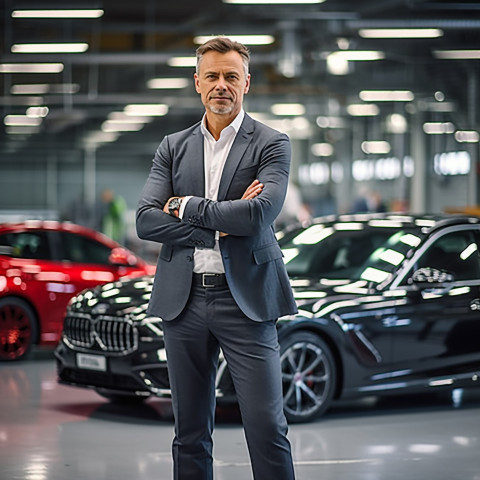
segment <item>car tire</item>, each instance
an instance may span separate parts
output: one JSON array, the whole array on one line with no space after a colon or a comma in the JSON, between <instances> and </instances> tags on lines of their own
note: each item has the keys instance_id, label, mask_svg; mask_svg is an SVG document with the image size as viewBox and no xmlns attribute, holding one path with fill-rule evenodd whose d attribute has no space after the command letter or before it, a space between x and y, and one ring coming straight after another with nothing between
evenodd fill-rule
<instances>
[{"instance_id":1,"label":"car tire","mask_svg":"<svg viewBox=\"0 0 480 480\"><path fill-rule=\"evenodd\" d=\"M280 342L282 377L284 401L284 410L288 423L308 422L320 416L328 409L332 402L336 386L336 368L334 358L330 349L324 340L314 333L303 331L299 331L291 334Z\"/></svg>"},{"instance_id":2,"label":"car tire","mask_svg":"<svg viewBox=\"0 0 480 480\"><path fill-rule=\"evenodd\" d=\"M144 402L148 397L135 395L136 394L123 394L106 392L99 388L95 389L96 393L112 402L112 403L126 405L138 405Z\"/></svg>"},{"instance_id":3,"label":"car tire","mask_svg":"<svg viewBox=\"0 0 480 480\"><path fill-rule=\"evenodd\" d=\"M31 352L33 344L36 343L38 329L36 317L32 308L24 300L13 297L0 298L0 361L9 361L22 360L27 358Z\"/></svg>"}]
</instances>

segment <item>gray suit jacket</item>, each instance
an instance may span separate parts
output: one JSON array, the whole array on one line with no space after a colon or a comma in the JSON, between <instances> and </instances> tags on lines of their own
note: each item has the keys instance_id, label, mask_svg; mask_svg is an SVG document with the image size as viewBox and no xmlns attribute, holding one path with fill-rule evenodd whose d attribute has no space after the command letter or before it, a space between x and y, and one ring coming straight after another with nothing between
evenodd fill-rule
<instances>
[{"instance_id":1,"label":"gray suit jacket","mask_svg":"<svg viewBox=\"0 0 480 480\"><path fill-rule=\"evenodd\" d=\"M136 223L138 236L143 239L162 243L148 312L168 321L177 317L188 301L192 280L194 247L213 248L216 230L230 234L220 238L220 248L228 284L235 301L246 316L256 321L272 320L297 311L279 246L274 235L273 223L281 209L285 198L290 164L290 147L289 138L246 115L228 156L220 182L217 202L204 198L203 137L199 123L185 130L165 137L156 152L150 174L143 190L137 211ZM194 195L187 203L182 221L161 211L170 197ZM255 178L265 185L261 194L252 200L239 200L248 186Z\"/></svg>"}]
</instances>

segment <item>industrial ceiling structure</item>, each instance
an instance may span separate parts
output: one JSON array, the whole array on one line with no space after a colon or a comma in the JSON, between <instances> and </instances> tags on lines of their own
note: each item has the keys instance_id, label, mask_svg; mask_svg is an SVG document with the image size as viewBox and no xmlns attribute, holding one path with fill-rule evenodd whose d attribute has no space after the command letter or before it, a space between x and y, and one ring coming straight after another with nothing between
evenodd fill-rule
<instances>
[{"instance_id":1,"label":"industrial ceiling structure","mask_svg":"<svg viewBox=\"0 0 480 480\"><path fill-rule=\"evenodd\" d=\"M319 145L317 155L335 155L335 144L345 137L334 134L337 127L351 131L354 122L362 122L359 140L383 140L387 128L408 128L409 117L419 112L430 128L451 136L452 141L478 141L478 97L480 46L480 2L469 0L315 0L282 2L227 0L175 0L31 1L3 0L3 29L0 64L0 108L2 112L2 128L0 132L0 163L30 161L33 157L46 156L53 150L67 161L78 150L95 149L98 159L152 155L163 135L188 126L200 118L203 108L193 86L192 58L201 35L254 35L262 45L250 44L252 85L246 100L246 109L292 135ZM91 12L76 17L72 10ZM50 16L45 13L48 8L58 12Z\"/></svg>"}]
</instances>

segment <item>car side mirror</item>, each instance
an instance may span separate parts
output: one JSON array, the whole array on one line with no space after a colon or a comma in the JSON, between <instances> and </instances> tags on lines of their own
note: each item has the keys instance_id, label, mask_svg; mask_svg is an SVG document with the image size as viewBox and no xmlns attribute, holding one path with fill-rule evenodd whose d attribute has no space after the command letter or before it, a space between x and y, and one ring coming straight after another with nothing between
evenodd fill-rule
<instances>
[{"instance_id":1,"label":"car side mirror","mask_svg":"<svg viewBox=\"0 0 480 480\"><path fill-rule=\"evenodd\" d=\"M412 276L408 279L408 283L415 286L419 289L436 288L444 286L446 284L451 283L455 281L454 275L450 272L443 270L437 269L430 267L424 267L415 271Z\"/></svg>"},{"instance_id":2,"label":"car side mirror","mask_svg":"<svg viewBox=\"0 0 480 480\"><path fill-rule=\"evenodd\" d=\"M131 252L124 248L120 247L112 248L109 258L109 262L113 265L118 266L125 266L132 267L137 265L137 258Z\"/></svg>"}]
</instances>

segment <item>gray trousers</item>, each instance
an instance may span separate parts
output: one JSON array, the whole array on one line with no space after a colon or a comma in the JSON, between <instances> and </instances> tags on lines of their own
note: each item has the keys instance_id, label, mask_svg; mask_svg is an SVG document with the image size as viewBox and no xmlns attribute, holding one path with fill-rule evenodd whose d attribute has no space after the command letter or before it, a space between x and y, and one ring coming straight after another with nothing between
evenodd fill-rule
<instances>
[{"instance_id":1,"label":"gray trousers","mask_svg":"<svg viewBox=\"0 0 480 480\"><path fill-rule=\"evenodd\" d=\"M175 435L172 446L174 466L174 480L213 480L212 436L215 416L215 379L220 347L227 361L237 395L254 477L255 480L295 480L290 444L286 436L288 428L283 411L281 376L278 341L275 321L255 322L245 316L237 306L227 287L205 288L196 286L192 288L187 306L178 318L164 323L164 333L175 423Z\"/></svg>"}]
</instances>

